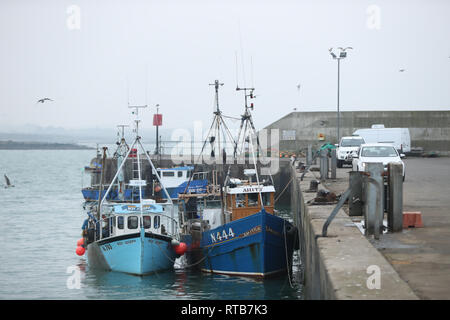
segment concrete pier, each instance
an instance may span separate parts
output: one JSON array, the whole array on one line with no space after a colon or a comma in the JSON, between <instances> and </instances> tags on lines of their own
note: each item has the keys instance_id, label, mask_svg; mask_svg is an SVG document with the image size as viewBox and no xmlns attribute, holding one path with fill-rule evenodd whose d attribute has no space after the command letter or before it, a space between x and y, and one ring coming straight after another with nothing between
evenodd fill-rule
<instances>
[{"instance_id":1,"label":"concrete pier","mask_svg":"<svg viewBox=\"0 0 450 320\"><path fill-rule=\"evenodd\" d=\"M367 238L354 226L364 217L348 216L349 208L345 206L331 224L328 232L331 237L314 239L313 234L320 234L321 226L334 206L305 206L303 227L308 255L306 257L307 279L312 285L305 285L313 298L356 299L353 290L357 285L366 296L358 298L377 299L408 299L412 298L427 299L450 299L450 216L447 211L450 206L450 183L450 170L450 158L444 157L434 159L412 158L404 159L406 167L406 178L403 184L403 212L421 212L424 228L405 228L401 231L384 233L379 240ZM359 283L350 275L346 276L346 270L360 275L362 282L364 275L363 268L375 258L383 265L381 273L381 290L364 290L364 283ZM348 189L350 166L337 170L337 179L324 181L319 186L339 195ZM297 189L292 196L303 196L305 203L316 195L304 192L309 186L307 179L313 179L317 171L305 175L304 182L295 184ZM389 286L393 292L385 291ZM328 288L331 281L334 287ZM388 218L385 214L385 225ZM337 293L332 295L335 288Z\"/></svg>"},{"instance_id":2,"label":"concrete pier","mask_svg":"<svg viewBox=\"0 0 450 320\"><path fill-rule=\"evenodd\" d=\"M307 172L302 182L300 178L301 174L295 167L291 167L291 174L294 179L291 189L291 205L294 217L294 221L299 228L300 238L302 242L301 253L305 271L305 299L312 299L402 299L419 299L411 288L401 277L396 270L380 252L369 241L359 230L350 217L341 209L328 228L327 237L322 237L322 227L336 205L309 205L308 203L316 197L316 193L307 192L311 181L320 179L317 172ZM326 189L323 182L318 189Z\"/></svg>"}]
</instances>

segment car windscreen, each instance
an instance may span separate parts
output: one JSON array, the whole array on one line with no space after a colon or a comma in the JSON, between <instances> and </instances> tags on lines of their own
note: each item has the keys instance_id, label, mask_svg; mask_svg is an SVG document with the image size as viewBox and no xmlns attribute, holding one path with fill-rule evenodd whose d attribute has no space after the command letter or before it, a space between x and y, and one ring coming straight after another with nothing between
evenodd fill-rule
<instances>
[{"instance_id":1,"label":"car windscreen","mask_svg":"<svg viewBox=\"0 0 450 320\"><path fill-rule=\"evenodd\" d=\"M341 147L358 147L365 142L364 141L363 139L343 139L341 142Z\"/></svg>"},{"instance_id":2,"label":"car windscreen","mask_svg":"<svg viewBox=\"0 0 450 320\"><path fill-rule=\"evenodd\" d=\"M394 147L386 146L366 146L368 147L363 147L361 154L362 157L397 157L398 155Z\"/></svg>"}]
</instances>

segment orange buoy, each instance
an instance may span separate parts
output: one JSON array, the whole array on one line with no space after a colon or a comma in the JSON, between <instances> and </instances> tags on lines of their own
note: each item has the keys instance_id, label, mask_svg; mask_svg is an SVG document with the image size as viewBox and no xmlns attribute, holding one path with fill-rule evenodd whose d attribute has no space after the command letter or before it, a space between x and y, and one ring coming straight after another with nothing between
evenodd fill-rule
<instances>
[{"instance_id":1,"label":"orange buoy","mask_svg":"<svg viewBox=\"0 0 450 320\"><path fill-rule=\"evenodd\" d=\"M85 251L85 248L81 246L77 246L76 250L76 254L80 256L84 255Z\"/></svg>"},{"instance_id":2,"label":"orange buoy","mask_svg":"<svg viewBox=\"0 0 450 320\"><path fill-rule=\"evenodd\" d=\"M179 242L181 243L175 246L174 247L175 252L176 254L181 256L182 255L186 252L187 248L187 247L186 243L182 242Z\"/></svg>"},{"instance_id":3,"label":"orange buoy","mask_svg":"<svg viewBox=\"0 0 450 320\"><path fill-rule=\"evenodd\" d=\"M80 238L77 242L77 246L81 246L84 245L84 238Z\"/></svg>"},{"instance_id":4,"label":"orange buoy","mask_svg":"<svg viewBox=\"0 0 450 320\"><path fill-rule=\"evenodd\" d=\"M156 192L160 192L161 191L161 187L158 185L157 184L154 188L155 193Z\"/></svg>"}]
</instances>

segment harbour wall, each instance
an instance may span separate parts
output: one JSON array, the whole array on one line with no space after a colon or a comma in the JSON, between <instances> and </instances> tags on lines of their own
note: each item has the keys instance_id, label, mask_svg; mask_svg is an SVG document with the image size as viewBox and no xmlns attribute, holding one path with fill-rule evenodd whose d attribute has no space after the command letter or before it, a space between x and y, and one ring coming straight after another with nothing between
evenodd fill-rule
<instances>
[{"instance_id":1,"label":"harbour wall","mask_svg":"<svg viewBox=\"0 0 450 320\"><path fill-rule=\"evenodd\" d=\"M345 111L340 113L340 136L351 135L356 129L369 128L374 124L383 124L387 128L409 128L411 140L411 147L419 147L428 152L435 151L447 156L450 152L450 111ZM264 128L268 131L268 136L270 136L270 129L279 129L279 135L280 139L279 146L280 151L298 151L306 148L310 144L316 147L326 142L337 143L337 112L292 112ZM323 135L323 140L319 140L319 135Z\"/></svg>"},{"instance_id":2,"label":"harbour wall","mask_svg":"<svg viewBox=\"0 0 450 320\"><path fill-rule=\"evenodd\" d=\"M301 182L299 170L292 166L285 170L289 170L292 181L290 188L291 209L293 214L294 222L299 231L301 258L304 270L304 287L305 299L320 300L324 299L331 300L413 300L418 298L406 282L402 280L392 266L359 230L353 222L342 209L338 213L328 228L327 237L322 237L322 227L336 205L311 205L307 203L316 197L316 192L308 192L311 181L317 179L309 172ZM320 189L327 189L320 185Z\"/></svg>"}]
</instances>

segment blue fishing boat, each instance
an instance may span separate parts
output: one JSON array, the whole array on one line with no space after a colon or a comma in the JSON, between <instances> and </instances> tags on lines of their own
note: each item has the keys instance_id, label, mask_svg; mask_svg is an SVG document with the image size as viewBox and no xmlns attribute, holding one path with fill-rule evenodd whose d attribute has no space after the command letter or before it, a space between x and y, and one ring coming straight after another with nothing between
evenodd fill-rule
<instances>
[{"instance_id":1,"label":"blue fishing boat","mask_svg":"<svg viewBox=\"0 0 450 320\"><path fill-rule=\"evenodd\" d=\"M197 172L193 173L194 167L192 166L177 166L179 167L165 168L157 168L163 183L167 190L169 195L173 200L177 200L179 194L186 193L190 193L203 194L207 192L208 180L208 172ZM166 198L164 193L161 198ZM192 180L191 175L193 175Z\"/></svg>"},{"instance_id":2,"label":"blue fishing boat","mask_svg":"<svg viewBox=\"0 0 450 320\"><path fill-rule=\"evenodd\" d=\"M238 155L252 155L254 168L243 170L247 180L242 180L230 177L230 165L226 178L221 184L220 195L221 201L219 206L208 206L208 199L217 197L217 192L211 197L207 195L201 198L194 195L179 195L180 201L179 208L182 234L181 238L187 245L187 251L185 256L188 266L197 266L204 272L243 276L260 277L262 278L281 273L290 273L294 248L298 250L297 229L286 219L275 215L274 204L275 189L271 178L260 182L255 154L253 147L253 138L259 144L254 128L250 111L254 104L248 106L247 99L253 97L253 88L236 88L245 92L245 112L242 116L238 138L234 143L234 158ZM214 119L211 128L217 128L215 135L208 135L203 146L202 152L208 140L211 146L211 157L215 158L215 149L219 151L219 156L226 160L226 154L224 149L220 149L224 142L215 142L220 140L221 125L225 126L218 103L218 89L220 84L217 79L215 83L216 95L216 107ZM252 181L252 176L256 176L256 182Z\"/></svg>"},{"instance_id":3,"label":"blue fishing boat","mask_svg":"<svg viewBox=\"0 0 450 320\"><path fill-rule=\"evenodd\" d=\"M232 275L259 277L263 278L279 273L288 272L291 265L293 252L296 246L296 228L287 220L274 214L274 196L275 190L272 185L253 183L232 178L232 182L223 188L223 208L203 208L197 211L197 217L189 216L193 219L188 224L190 233L182 235L182 240L187 243L188 250L186 256L188 265L198 265L203 272L207 272Z\"/></svg>"},{"instance_id":4,"label":"blue fishing boat","mask_svg":"<svg viewBox=\"0 0 450 320\"><path fill-rule=\"evenodd\" d=\"M148 204L115 204L110 206L101 221L102 225L102 234L100 235L99 223L96 219L92 219L92 227L87 229L87 253L89 266L98 269L117 271L137 275L143 275L172 268L175 260L178 256L175 250L179 242L166 230L171 224L171 218L167 216L165 208L159 204L146 202Z\"/></svg>"},{"instance_id":5,"label":"blue fishing boat","mask_svg":"<svg viewBox=\"0 0 450 320\"><path fill-rule=\"evenodd\" d=\"M83 224L83 238L78 241L77 254L82 255L87 252L89 266L93 268L127 273L137 275L143 275L173 268L175 259L183 254L184 244L179 242L179 237L177 233L177 222L174 218L174 205L141 141L138 131L139 120L135 119L135 127L136 137L131 147L118 163L118 168L106 191L101 196L101 200L90 205L87 210L88 217ZM161 187L167 198L164 202L158 202L154 199L144 198L144 188L148 185L142 174L141 153L146 157ZM120 189L123 182L123 169L130 155L133 162L133 175L129 181L129 185L139 192L138 202L126 201L124 197L118 201L113 201L107 196L116 188ZM104 148L101 167L102 169L99 190L103 190L106 155L106 148Z\"/></svg>"}]
</instances>

